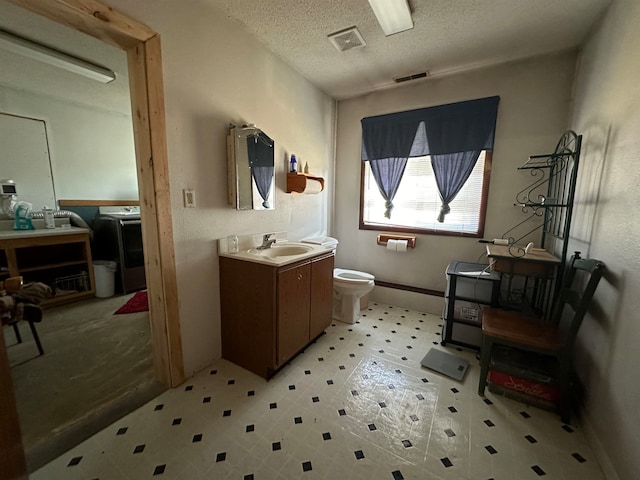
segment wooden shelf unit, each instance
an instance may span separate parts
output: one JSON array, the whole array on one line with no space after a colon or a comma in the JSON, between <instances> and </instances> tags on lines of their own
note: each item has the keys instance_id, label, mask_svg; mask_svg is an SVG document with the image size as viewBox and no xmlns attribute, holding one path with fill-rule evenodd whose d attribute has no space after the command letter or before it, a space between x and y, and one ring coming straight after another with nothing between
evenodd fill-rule
<instances>
[{"instance_id":1,"label":"wooden shelf unit","mask_svg":"<svg viewBox=\"0 0 640 480\"><path fill-rule=\"evenodd\" d=\"M41 304L47 306L71 302L81 298L90 297L95 294L95 283L88 231L78 228L71 232L56 234L45 232L40 236L37 231L30 231L23 236L13 235L7 237L0 235L0 280L15 276L22 276L25 282L39 282L49 285L52 289L54 295Z\"/></svg>"}]
</instances>

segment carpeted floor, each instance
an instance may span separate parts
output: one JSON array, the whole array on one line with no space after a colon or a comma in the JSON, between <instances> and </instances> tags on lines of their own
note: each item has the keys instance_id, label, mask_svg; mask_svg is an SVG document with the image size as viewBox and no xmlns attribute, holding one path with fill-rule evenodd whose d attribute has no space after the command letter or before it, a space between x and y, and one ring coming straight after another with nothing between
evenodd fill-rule
<instances>
[{"instance_id":1,"label":"carpeted floor","mask_svg":"<svg viewBox=\"0 0 640 480\"><path fill-rule=\"evenodd\" d=\"M6 328L4 332L20 419L24 445L30 470L38 467L155 395L162 390L156 382L152 360L151 339L148 312L132 313L123 318L112 314L133 295L129 294L103 299L96 298L45 310L43 321L36 326L46 354L39 356L27 324L20 324L23 344L17 344L12 328Z\"/></svg>"}]
</instances>

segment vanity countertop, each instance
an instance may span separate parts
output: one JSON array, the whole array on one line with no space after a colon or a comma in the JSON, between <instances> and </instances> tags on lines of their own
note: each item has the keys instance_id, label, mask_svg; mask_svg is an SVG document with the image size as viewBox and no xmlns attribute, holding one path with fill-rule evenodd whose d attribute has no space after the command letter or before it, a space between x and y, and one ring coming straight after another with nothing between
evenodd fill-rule
<instances>
[{"instance_id":1,"label":"vanity countertop","mask_svg":"<svg viewBox=\"0 0 640 480\"><path fill-rule=\"evenodd\" d=\"M87 233L90 231L84 228L76 227L70 226L72 227L57 227L53 229L18 230L4 230L0 229L0 240L5 240L25 238L42 237L46 236L67 235L82 233Z\"/></svg>"},{"instance_id":2,"label":"vanity countertop","mask_svg":"<svg viewBox=\"0 0 640 480\"><path fill-rule=\"evenodd\" d=\"M219 252L219 256L268 265L275 266L283 266L325 254L330 253L332 250L320 245L303 244L296 242L281 243L276 246L272 247L272 252L284 247L303 245L308 248L307 252L291 255L285 255L272 257L258 253L255 248L249 249L242 249L236 253ZM263 251L268 255L270 249Z\"/></svg>"}]
</instances>

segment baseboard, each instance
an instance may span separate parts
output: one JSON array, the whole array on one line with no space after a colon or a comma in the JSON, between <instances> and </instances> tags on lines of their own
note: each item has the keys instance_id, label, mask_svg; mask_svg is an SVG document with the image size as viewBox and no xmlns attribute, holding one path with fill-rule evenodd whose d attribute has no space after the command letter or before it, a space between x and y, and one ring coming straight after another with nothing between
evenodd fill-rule
<instances>
[{"instance_id":1,"label":"baseboard","mask_svg":"<svg viewBox=\"0 0 640 480\"><path fill-rule=\"evenodd\" d=\"M434 295L407 289L390 286L387 286L391 284L380 285L376 283L374 289L370 295L370 301L402 307L439 316L443 313L444 299L437 291Z\"/></svg>"}]
</instances>

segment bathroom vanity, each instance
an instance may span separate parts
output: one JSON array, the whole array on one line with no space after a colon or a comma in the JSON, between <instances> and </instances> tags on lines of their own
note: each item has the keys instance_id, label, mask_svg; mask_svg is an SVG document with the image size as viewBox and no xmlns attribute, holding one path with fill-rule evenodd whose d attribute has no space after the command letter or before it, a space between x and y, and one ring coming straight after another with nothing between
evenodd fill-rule
<instances>
[{"instance_id":1,"label":"bathroom vanity","mask_svg":"<svg viewBox=\"0 0 640 480\"><path fill-rule=\"evenodd\" d=\"M324 331L332 322L332 307L334 255L333 250L315 249L301 256L292 255L285 259L281 256L275 263L266 260L258 254L228 254L219 256L222 329L222 357L265 378L269 378Z\"/></svg>"}]
</instances>

